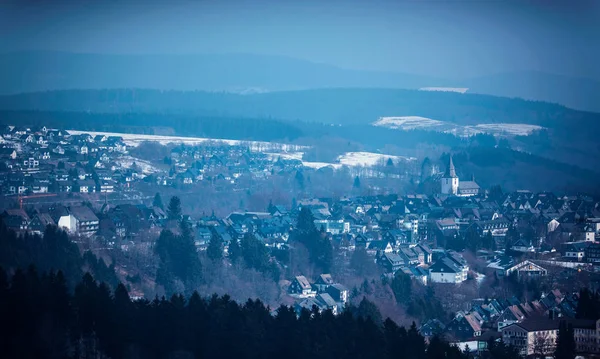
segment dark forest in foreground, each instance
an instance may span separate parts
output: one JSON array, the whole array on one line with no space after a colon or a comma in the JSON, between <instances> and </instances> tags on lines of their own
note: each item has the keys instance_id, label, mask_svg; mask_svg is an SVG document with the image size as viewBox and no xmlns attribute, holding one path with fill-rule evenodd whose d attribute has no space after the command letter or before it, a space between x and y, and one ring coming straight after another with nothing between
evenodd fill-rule
<instances>
[{"instance_id":1,"label":"dark forest in foreground","mask_svg":"<svg viewBox=\"0 0 600 359\"><path fill-rule=\"evenodd\" d=\"M329 311L324 312L304 310L298 317L292 308L282 306L273 314L260 301L248 300L243 306L231 300L228 296L203 298L196 292L188 298L178 295L165 299L131 301L125 287L119 284L113 293L107 284L96 282L88 273L70 294L63 272L38 274L31 266L27 271L17 270L10 280L6 272L0 268L0 315L3 319L0 336L1 357L10 358L278 358L404 358L408 359L465 358L469 355L435 337L427 344L414 325L407 330L388 319L382 323L380 315L376 307L365 299L356 307L351 307L336 317ZM514 351L500 343L493 343L488 358L517 358Z\"/></svg>"}]
</instances>

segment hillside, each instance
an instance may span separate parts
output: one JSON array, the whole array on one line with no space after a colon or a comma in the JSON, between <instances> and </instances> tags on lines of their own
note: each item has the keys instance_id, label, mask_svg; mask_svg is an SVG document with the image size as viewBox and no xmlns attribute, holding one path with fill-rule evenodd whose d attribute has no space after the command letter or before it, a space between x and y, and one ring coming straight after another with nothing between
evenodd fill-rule
<instances>
[{"instance_id":1,"label":"hillside","mask_svg":"<svg viewBox=\"0 0 600 359\"><path fill-rule=\"evenodd\" d=\"M600 82L587 79L578 79L536 72L504 73L481 77L450 80L395 72L352 70L280 56L241 54L150 55L129 55L85 54L37 51L0 54L0 94L10 94L39 91L74 89L133 88L148 88L162 90L181 90L226 91L236 93L258 93L268 91L281 91L330 88L375 88L418 89L424 87L468 87L468 93L478 93L560 103L569 107L590 111L600 111ZM391 116L412 114L385 114Z\"/></svg>"},{"instance_id":2,"label":"hillside","mask_svg":"<svg viewBox=\"0 0 600 359\"><path fill-rule=\"evenodd\" d=\"M369 124L384 116L420 116L461 125L475 125L483 123L522 123L547 127L560 127L564 124L573 122L588 123L598 122L600 115L573 110L559 105L484 95L387 89L350 89L327 89L280 92L245 95L197 91L191 92L127 89L105 90L70 90L41 92L4 96L0 96L0 110L11 110L114 112L181 113L217 116L268 117L289 120L338 124Z\"/></svg>"}]
</instances>

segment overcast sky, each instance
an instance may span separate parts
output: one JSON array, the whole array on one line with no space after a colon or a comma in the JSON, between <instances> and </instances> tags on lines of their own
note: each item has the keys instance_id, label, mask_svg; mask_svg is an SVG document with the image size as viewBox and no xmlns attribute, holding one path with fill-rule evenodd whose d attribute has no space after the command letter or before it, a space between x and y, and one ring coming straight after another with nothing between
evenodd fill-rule
<instances>
[{"instance_id":1,"label":"overcast sky","mask_svg":"<svg viewBox=\"0 0 600 359\"><path fill-rule=\"evenodd\" d=\"M600 0L351 0L347 1L233 0L173 0L169 1L101 0L66 1L62 0L0 0L0 51L31 50L52 50L100 53L212 53L235 52L282 55L350 68L395 71L443 77L467 77L508 71L531 70L600 79Z\"/></svg>"}]
</instances>

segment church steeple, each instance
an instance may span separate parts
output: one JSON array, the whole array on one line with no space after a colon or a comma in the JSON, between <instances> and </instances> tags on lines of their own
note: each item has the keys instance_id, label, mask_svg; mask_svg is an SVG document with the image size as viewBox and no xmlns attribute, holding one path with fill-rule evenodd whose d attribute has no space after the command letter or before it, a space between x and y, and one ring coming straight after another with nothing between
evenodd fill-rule
<instances>
[{"instance_id":1,"label":"church steeple","mask_svg":"<svg viewBox=\"0 0 600 359\"><path fill-rule=\"evenodd\" d=\"M452 155L450 155L449 162L449 164L446 170L445 177L446 178L455 178L457 177L455 168L453 162Z\"/></svg>"}]
</instances>

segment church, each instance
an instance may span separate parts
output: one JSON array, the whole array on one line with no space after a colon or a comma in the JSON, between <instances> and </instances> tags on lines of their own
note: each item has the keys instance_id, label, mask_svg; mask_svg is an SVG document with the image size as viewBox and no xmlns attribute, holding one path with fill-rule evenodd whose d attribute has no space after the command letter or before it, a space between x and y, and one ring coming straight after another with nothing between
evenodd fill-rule
<instances>
[{"instance_id":1,"label":"church","mask_svg":"<svg viewBox=\"0 0 600 359\"><path fill-rule=\"evenodd\" d=\"M479 194L480 188L478 184L474 181L473 177L471 181L463 181L461 182L456 174L456 170L452 160L452 156L450 155L449 163L446 169L445 173L441 179L441 192L442 194L466 197L469 196L475 196Z\"/></svg>"}]
</instances>

